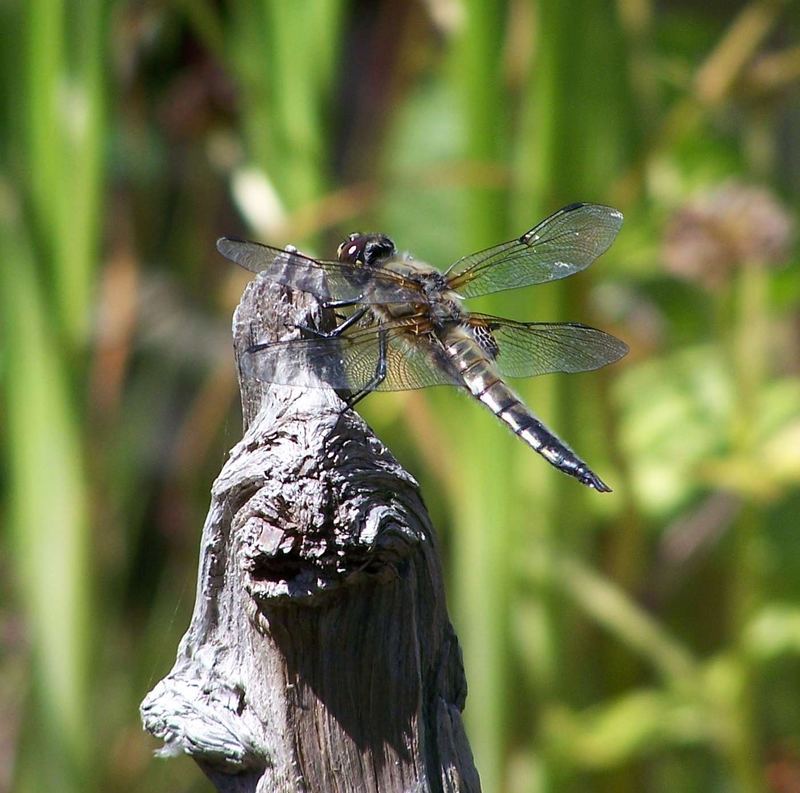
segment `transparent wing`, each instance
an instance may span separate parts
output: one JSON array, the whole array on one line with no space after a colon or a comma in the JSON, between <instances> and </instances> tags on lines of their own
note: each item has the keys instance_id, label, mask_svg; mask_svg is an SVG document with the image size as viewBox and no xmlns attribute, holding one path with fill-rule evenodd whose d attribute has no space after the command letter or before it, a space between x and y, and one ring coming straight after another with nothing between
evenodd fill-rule
<instances>
[{"instance_id":1,"label":"transparent wing","mask_svg":"<svg viewBox=\"0 0 800 793\"><path fill-rule=\"evenodd\" d=\"M449 286L466 298L474 297L499 291L527 286L563 278L583 270L610 247L622 224L623 216L618 210L605 206L589 204L572 204L557 211L521 237L464 257L453 264L447 272Z\"/></svg>"},{"instance_id":2,"label":"transparent wing","mask_svg":"<svg viewBox=\"0 0 800 793\"><path fill-rule=\"evenodd\" d=\"M249 271L263 274L272 281L313 295L322 302L339 301L356 301L367 304L388 303L425 302L419 289L414 283L387 269L373 266L368 267L344 262L313 259L293 250L283 250L258 243L223 237L217 240L216 247L222 255Z\"/></svg>"},{"instance_id":3,"label":"transparent wing","mask_svg":"<svg viewBox=\"0 0 800 793\"><path fill-rule=\"evenodd\" d=\"M279 384L312 387L328 386L357 392L365 389L374 379L379 366L382 345L381 334L385 335L386 377L374 390L387 391L417 389L437 385L458 385L464 383L437 345L430 337L410 334L406 326L376 325L368 328L355 328L338 337L297 339L272 343L248 353L243 360L244 372L259 380Z\"/></svg>"},{"instance_id":4,"label":"transparent wing","mask_svg":"<svg viewBox=\"0 0 800 793\"><path fill-rule=\"evenodd\" d=\"M523 323L480 314L471 314L468 320L475 330L478 338L488 330L497 347L496 364L500 374L509 377L528 377L557 372L572 373L593 370L614 362L623 357L628 351L627 345L616 337L597 329L579 323Z\"/></svg>"}]
</instances>

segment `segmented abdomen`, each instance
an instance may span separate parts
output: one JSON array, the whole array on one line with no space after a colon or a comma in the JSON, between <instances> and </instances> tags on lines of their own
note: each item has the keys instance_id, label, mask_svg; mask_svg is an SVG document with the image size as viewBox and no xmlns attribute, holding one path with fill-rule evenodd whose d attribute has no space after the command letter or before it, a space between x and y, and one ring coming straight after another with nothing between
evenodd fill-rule
<instances>
[{"instance_id":1,"label":"segmented abdomen","mask_svg":"<svg viewBox=\"0 0 800 793\"><path fill-rule=\"evenodd\" d=\"M464 386L495 415L509 426L511 430L553 465L590 487L603 492L610 492L610 488L562 441L545 427L533 414L515 393L500 377L493 362L479 344L471 336L468 330L460 326L450 330L443 340L446 353L463 379Z\"/></svg>"}]
</instances>

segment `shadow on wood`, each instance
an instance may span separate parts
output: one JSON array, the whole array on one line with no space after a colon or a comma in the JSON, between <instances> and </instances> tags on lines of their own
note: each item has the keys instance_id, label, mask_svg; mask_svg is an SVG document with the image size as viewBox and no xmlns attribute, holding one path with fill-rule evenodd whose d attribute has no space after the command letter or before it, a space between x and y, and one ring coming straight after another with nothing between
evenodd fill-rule
<instances>
[{"instance_id":1,"label":"shadow on wood","mask_svg":"<svg viewBox=\"0 0 800 793\"><path fill-rule=\"evenodd\" d=\"M461 720L466 692L460 649L446 612L440 565L430 521L415 483L353 411L342 412L342 402L331 389L274 387L242 377L241 361L251 343L291 336L295 325L321 324L323 318L308 297L256 280L248 286L234 318L234 337L246 430L213 485L211 505L203 532L197 596L192 622L180 645L174 669L146 697L141 709L145 728L165 742L162 754L190 753L220 791L479 791L479 782Z\"/></svg>"}]
</instances>

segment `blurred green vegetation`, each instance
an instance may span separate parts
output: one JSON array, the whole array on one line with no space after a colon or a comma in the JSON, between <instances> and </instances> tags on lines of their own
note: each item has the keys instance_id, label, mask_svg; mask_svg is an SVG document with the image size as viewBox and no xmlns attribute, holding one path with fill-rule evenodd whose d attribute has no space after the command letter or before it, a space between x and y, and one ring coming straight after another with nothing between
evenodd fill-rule
<instances>
[{"instance_id":1,"label":"blurred green vegetation","mask_svg":"<svg viewBox=\"0 0 800 793\"><path fill-rule=\"evenodd\" d=\"M2 536L0 791L190 791L210 788L189 760L154 760L155 743L139 728L138 702L169 669L193 603L197 546L211 481L240 432L228 321L246 278L215 254L213 239L231 232L329 254L346 231L378 227L420 257L443 266L463 254L519 233L562 204L577 200L610 203L627 215L617 244L588 272L560 283L491 298L491 309L515 318L588 321L627 340L632 354L608 371L528 382L520 388L535 410L616 489L601 497L554 471L473 403L449 391L373 396L362 413L419 481L443 542L451 612L464 649L470 691L465 718L485 791L798 791L800 787L800 285L795 236L800 187L800 20L795 3L764 0L745 3L427 0L110 2L106 0L14 0L0 5L0 347Z\"/></svg>"}]
</instances>

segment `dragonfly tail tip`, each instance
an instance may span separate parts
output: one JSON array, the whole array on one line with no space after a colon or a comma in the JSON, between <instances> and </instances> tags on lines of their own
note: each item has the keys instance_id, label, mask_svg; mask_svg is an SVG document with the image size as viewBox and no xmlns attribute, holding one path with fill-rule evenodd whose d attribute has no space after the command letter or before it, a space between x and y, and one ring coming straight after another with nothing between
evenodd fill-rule
<instances>
[{"instance_id":1,"label":"dragonfly tail tip","mask_svg":"<svg viewBox=\"0 0 800 793\"><path fill-rule=\"evenodd\" d=\"M588 470L580 479L581 482L592 489L602 493L609 493L614 491L595 474Z\"/></svg>"}]
</instances>

